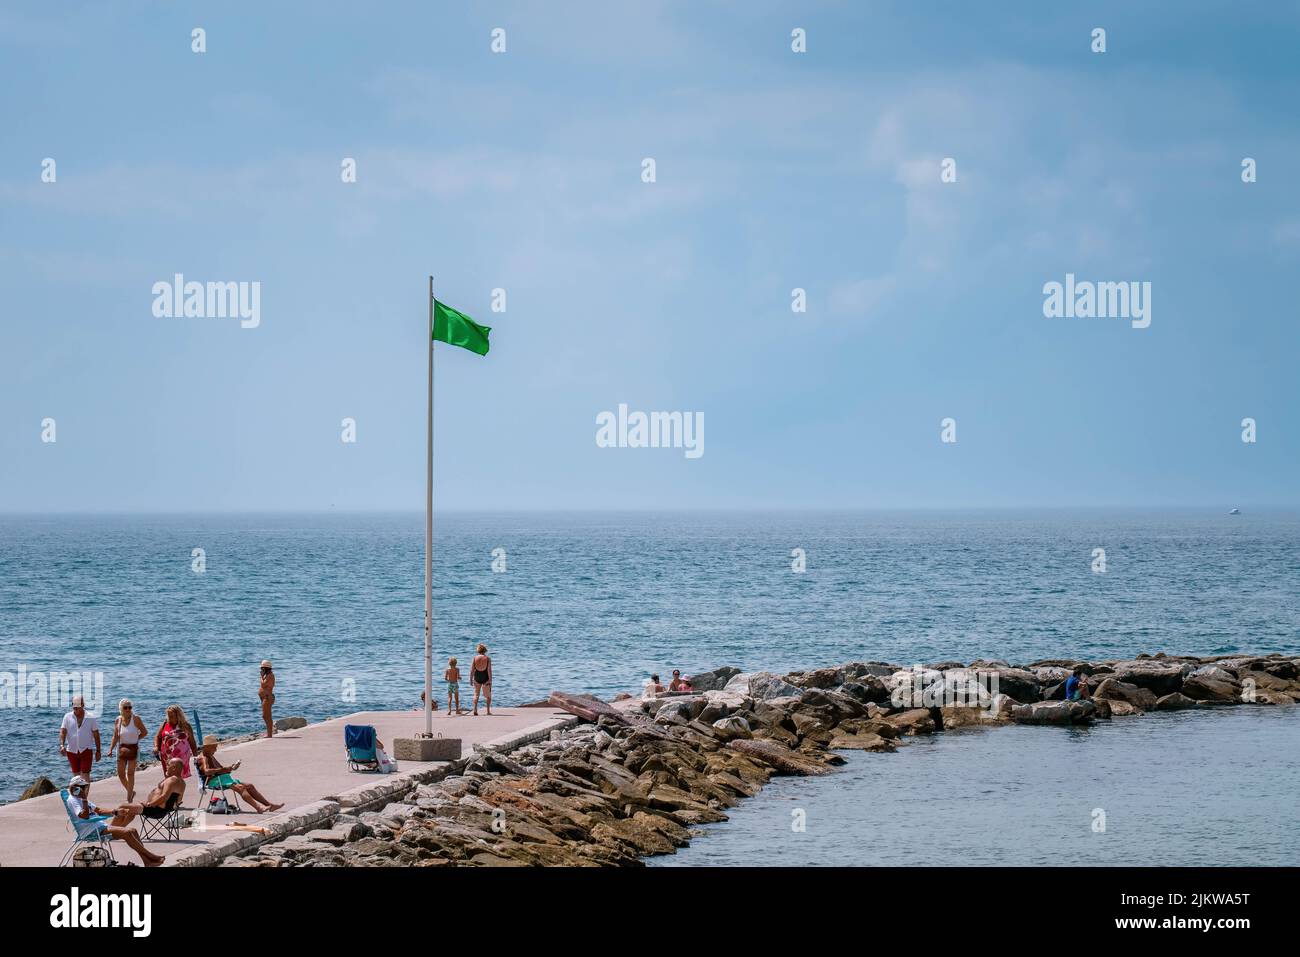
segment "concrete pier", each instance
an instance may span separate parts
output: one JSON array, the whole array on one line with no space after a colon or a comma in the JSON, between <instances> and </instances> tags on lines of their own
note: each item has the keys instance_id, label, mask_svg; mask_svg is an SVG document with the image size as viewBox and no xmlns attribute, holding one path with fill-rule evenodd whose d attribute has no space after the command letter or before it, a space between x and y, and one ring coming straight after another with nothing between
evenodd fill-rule
<instances>
[{"instance_id":1,"label":"concrete pier","mask_svg":"<svg viewBox=\"0 0 1300 957\"><path fill-rule=\"evenodd\" d=\"M361 712L262 739L220 746L217 755L224 764L243 763L234 777L255 785L269 800L286 806L274 814L205 815L200 827L183 829L177 842L146 842L151 852L167 855L169 866L215 864L227 856L265 841L268 835L230 827L237 824L254 825L280 837L327 820L344 808L366 809L401 794L415 784L445 774L452 762L399 762L399 773L386 775L348 771L343 741L344 724L372 724L391 755L393 739L424 731L423 712ZM72 829L58 793L0 806L0 867L56 866L72 842ZM434 714L434 732L462 740L462 760L478 748L507 750L576 723L574 716L547 708L495 708L492 716ZM105 760L97 764L89 798L97 807L113 807L125 801L125 792L115 775L116 763ZM157 764L136 774L136 800L141 802L163 777ZM188 777L183 808L196 809L200 789L196 776ZM134 852L121 841L112 842L118 863L139 862ZM54 783L66 787L67 777Z\"/></svg>"}]
</instances>

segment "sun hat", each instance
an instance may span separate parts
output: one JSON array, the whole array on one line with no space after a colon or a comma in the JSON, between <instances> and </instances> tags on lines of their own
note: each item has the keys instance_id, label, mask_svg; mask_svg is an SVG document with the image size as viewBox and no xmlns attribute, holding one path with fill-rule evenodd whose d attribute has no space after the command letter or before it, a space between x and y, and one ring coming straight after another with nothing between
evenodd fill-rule
<instances>
[{"instance_id":1,"label":"sun hat","mask_svg":"<svg viewBox=\"0 0 1300 957\"><path fill-rule=\"evenodd\" d=\"M210 734L203 736L202 743L202 747L215 746L218 744L217 736Z\"/></svg>"},{"instance_id":2,"label":"sun hat","mask_svg":"<svg viewBox=\"0 0 1300 957\"><path fill-rule=\"evenodd\" d=\"M272 662L268 659L262 659L260 666L262 668L268 669L272 668Z\"/></svg>"}]
</instances>

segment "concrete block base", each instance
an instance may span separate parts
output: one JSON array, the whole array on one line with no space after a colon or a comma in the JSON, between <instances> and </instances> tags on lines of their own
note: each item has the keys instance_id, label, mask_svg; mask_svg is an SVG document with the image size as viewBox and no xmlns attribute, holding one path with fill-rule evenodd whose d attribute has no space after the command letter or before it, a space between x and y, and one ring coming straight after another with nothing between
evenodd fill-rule
<instances>
[{"instance_id":1,"label":"concrete block base","mask_svg":"<svg viewBox=\"0 0 1300 957\"><path fill-rule=\"evenodd\" d=\"M397 762L408 761L424 762L437 761L455 761L461 758L462 742L460 738L395 738L393 757Z\"/></svg>"}]
</instances>

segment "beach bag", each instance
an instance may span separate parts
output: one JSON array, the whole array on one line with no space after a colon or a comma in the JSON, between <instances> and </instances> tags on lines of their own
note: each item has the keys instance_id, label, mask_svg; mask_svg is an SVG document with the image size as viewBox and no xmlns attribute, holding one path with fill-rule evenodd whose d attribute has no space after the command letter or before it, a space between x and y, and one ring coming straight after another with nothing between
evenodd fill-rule
<instances>
[{"instance_id":1,"label":"beach bag","mask_svg":"<svg viewBox=\"0 0 1300 957\"><path fill-rule=\"evenodd\" d=\"M72 858L72 866L85 868L96 867L108 867L116 863L109 855L104 847L97 845L89 845L77 849Z\"/></svg>"},{"instance_id":2,"label":"beach bag","mask_svg":"<svg viewBox=\"0 0 1300 957\"><path fill-rule=\"evenodd\" d=\"M234 813L227 802L224 797L214 797L209 806L208 813L225 815Z\"/></svg>"},{"instance_id":3,"label":"beach bag","mask_svg":"<svg viewBox=\"0 0 1300 957\"><path fill-rule=\"evenodd\" d=\"M398 770L398 766L396 762L386 754L384 750L377 747L375 752L379 773L387 774L394 773Z\"/></svg>"}]
</instances>

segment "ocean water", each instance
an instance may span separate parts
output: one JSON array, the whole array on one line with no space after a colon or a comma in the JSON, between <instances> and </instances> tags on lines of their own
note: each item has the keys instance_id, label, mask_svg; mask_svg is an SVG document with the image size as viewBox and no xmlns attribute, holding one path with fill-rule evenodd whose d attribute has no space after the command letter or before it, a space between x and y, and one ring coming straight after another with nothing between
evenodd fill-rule
<instances>
[{"instance_id":1,"label":"ocean water","mask_svg":"<svg viewBox=\"0 0 1300 957\"><path fill-rule=\"evenodd\" d=\"M1296 866L1300 857L1300 707L1245 707L1151 714L1075 728L1017 726L961 730L913 739L894 754L846 753L848 764L821 778L776 778L756 797L729 811L730 821L704 828L705 835L675 855L650 860L653 866L887 865L1036 866Z\"/></svg>"},{"instance_id":2,"label":"ocean water","mask_svg":"<svg viewBox=\"0 0 1300 957\"><path fill-rule=\"evenodd\" d=\"M465 668L479 640L492 650L498 703L521 704L557 689L606 695L637 688L647 672L698 671L721 665L780 670L871 658L900 664L993 656L1021 662L1047 656L1109 657L1156 651L1203 653L1294 651L1300 647L1300 514L1280 511L1229 516L1223 511L1089 511L451 514L435 520L434 673L454 654ZM423 515L0 516L0 696L5 674L89 671L101 676L109 714L129 695L153 732L172 701L201 712L205 731L233 734L258 727L257 663L271 657L278 675L276 714L321 719L367 708L415 707L423 681ZM61 704L0 708L0 799L12 799L40 772L60 780L67 769L56 749ZM1092 550L1106 549L1107 571L1094 574ZM191 570L194 548L207 554L204 574ZM505 549L506 571L492 571L493 549ZM805 552L807 571L793 572L791 551Z\"/></svg>"}]
</instances>

